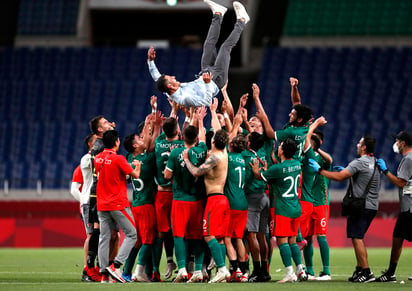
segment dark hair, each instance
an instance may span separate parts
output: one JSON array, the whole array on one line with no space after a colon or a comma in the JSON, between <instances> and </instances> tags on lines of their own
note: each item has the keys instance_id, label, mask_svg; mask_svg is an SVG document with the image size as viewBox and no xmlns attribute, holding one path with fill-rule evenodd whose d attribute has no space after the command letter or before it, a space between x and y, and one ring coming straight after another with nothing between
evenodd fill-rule
<instances>
[{"instance_id":1,"label":"dark hair","mask_svg":"<svg viewBox=\"0 0 412 291\"><path fill-rule=\"evenodd\" d=\"M139 136L142 132L145 126L145 121L141 121L143 122L140 122L137 128L137 133Z\"/></svg>"},{"instance_id":2,"label":"dark hair","mask_svg":"<svg viewBox=\"0 0 412 291\"><path fill-rule=\"evenodd\" d=\"M84 142L86 146L87 150L89 150L89 143L92 139L94 135L94 133L90 133L84 138Z\"/></svg>"},{"instance_id":3,"label":"dark hair","mask_svg":"<svg viewBox=\"0 0 412 291\"><path fill-rule=\"evenodd\" d=\"M164 92L168 93L169 92L169 88L167 87L168 83L168 80L166 79L164 74L160 76L156 82L157 89L162 92L164 93Z\"/></svg>"},{"instance_id":4,"label":"dark hair","mask_svg":"<svg viewBox=\"0 0 412 291\"><path fill-rule=\"evenodd\" d=\"M293 106L293 109L295 109L297 114L297 119L302 119L301 123L297 121L295 122L299 125L303 125L307 123L312 117L313 115L312 109L309 107L305 105L299 104L297 104Z\"/></svg>"},{"instance_id":5,"label":"dark hair","mask_svg":"<svg viewBox=\"0 0 412 291\"><path fill-rule=\"evenodd\" d=\"M256 132L251 132L248 136L248 140L250 143L250 148L254 151L256 151L260 149L264 144L264 139L263 135Z\"/></svg>"},{"instance_id":6,"label":"dark hair","mask_svg":"<svg viewBox=\"0 0 412 291\"><path fill-rule=\"evenodd\" d=\"M107 130L103 135L102 140L105 148L106 148L110 149L114 147L116 142L119 138L119 135L117 131L115 130Z\"/></svg>"},{"instance_id":7,"label":"dark hair","mask_svg":"<svg viewBox=\"0 0 412 291\"><path fill-rule=\"evenodd\" d=\"M214 136L214 143L216 148L221 150L225 149L226 145L228 144L229 138L228 134L225 130L221 129L217 131Z\"/></svg>"},{"instance_id":8,"label":"dark hair","mask_svg":"<svg viewBox=\"0 0 412 291\"><path fill-rule=\"evenodd\" d=\"M190 125L186 127L185 128L183 132L184 141L189 145L191 145L195 143L198 136L198 128L194 126Z\"/></svg>"},{"instance_id":9,"label":"dark hair","mask_svg":"<svg viewBox=\"0 0 412 291\"><path fill-rule=\"evenodd\" d=\"M165 134L167 138L172 138L176 136L177 132L177 126L178 124L176 119L172 117L170 117L166 119L163 124L163 131Z\"/></svg>"},{"instance_id":10,"label":"dark hair","mask_svg":"<svg viewBox=\"0 0 412 291\"><path fill-rule=\"evenodd\" d=\"M91 119L89 123L89 127L92 133L97 134L99 134L98 129L100 120L105 117L103 115L99 115Z\"/></svg>"},{"instance_id":11,"label":"dark hair","mask_svg":"<svg viewBox=\"0 0 412 291\"><path fill-rule=\"evenodd\" d=\"M238 134L231 140L233 152L240 153L246 148L247 141L246 137L242 134Z\"/></svg>"},{"instance_id":12,"label":"dark hair","mask_svg":"<svg viewBox=\"0 0 412 291\"><path fill-rule=\"evenodd\" d=\"M366 152L372 154L375 152L376 142L376 138L375 138L371 135L368 134L363 136L363 145L367 146L366 147Z\"/></svg>"},{"instance_id":13,"label":"dark hair","mask_svg":"<svg viewBox=\"0 0 412 291\"><path fill-rule=\"evenodd\" d=\"M281 146L283 151L283 153L286 159L292 159L295 154L297 150L297 146L294 140L290 139L291 138L287 138L282 142Z\"/></svg>"},{"instance_id":14,"label":"dark hair","mask_svg":"<svg viewBox=\"0 0 412 291\"><path fill-rule=\"evenodd\" d=\"M320 140L317 136L313 135L311 137L311 141L315 142L314 143L314 146L313 147L316 152L320 147Z\"/></svg>"},{"instance_id":15,"label":"dark hair","mask_svg":"<svg viewBox=\"0 0 412 291\"><path fill-rule=\"evenodd\" d=\"M123 139L123 146L128 153L133 153L134 151L134 146L133 148L134 140L136 135L137 134L133 133L128 135Z\"/></svg>"}]
</instances>

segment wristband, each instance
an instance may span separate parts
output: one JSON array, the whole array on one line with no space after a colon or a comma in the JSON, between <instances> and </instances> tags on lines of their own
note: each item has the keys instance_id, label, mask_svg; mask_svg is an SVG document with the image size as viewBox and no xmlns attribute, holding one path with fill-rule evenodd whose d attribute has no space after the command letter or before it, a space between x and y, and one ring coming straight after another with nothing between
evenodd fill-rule
<instances>
[{"instance_id":1,"label":"wristband","mask_svg":"<svg viewBox=\"0 0 412 291\"><path fill-rule=\"evenodd\" d=\"M322 170L324 170L321 166L318 171L318 173L321 173Z\"/></svg>"},{"instance_id":2,"label":"wristband","mask_svg":"<svg viewBox=\"0 0 412 291\"><path fill-rule=\"evenodd\" d=\"M225 112L223 115L225 119L229 119L229 115Z\"/></svg>"},{"instance_id":3,"label":"wristband","mask_svg":"<svg viewBox=\"0 0 412 291\"><path fill-rule=\"evenodd\" d=\"M383 170L384 175L386 176L388 174L389 170L387 168L384 172Z\"/></svg>"},{"instance_id":4,"label":"wristband","mask_svg":"<svg viewBox=\"0 0 412 291\"><path fill-rule=\"evenodd\" d=\"M156 109L152 109L152 113L156 113Z\"/></svg>"},{"instance_id":5,"label":"wristband","mask_svg":"<svg viewBox=\"0 0 412 291\"><path fill-rule=\"evenodd\" d=\"M185 121L186 122L190 123L188 122L190 122L190 118L186 116Z\"/></svg>"}]
</instances>

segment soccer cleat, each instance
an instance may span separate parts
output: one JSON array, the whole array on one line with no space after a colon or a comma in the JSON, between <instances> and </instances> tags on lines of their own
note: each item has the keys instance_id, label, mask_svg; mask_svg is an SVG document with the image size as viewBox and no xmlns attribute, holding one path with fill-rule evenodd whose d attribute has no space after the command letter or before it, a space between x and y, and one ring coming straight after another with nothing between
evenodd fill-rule
<instances>
[{"instance_id":1,"label":"soccer cleat","mask_svg":"<svg viewBox=\"0 0 412 291\"><path fill-rule=\"evenodd\" d=\"M122 277L122 274L119 268L116 269L114 266L114 264L112 264L108 267L106 267L106 271L108 271L112 277L116 280L121 283L125 283L125 281Z\"/></svg>"},{"instance_id":2,"label":"soccer cleat","mask_svg":"<svg viewBox=\"0 0 412 291\"><path fill-rule=\"evenodd\" d=\"M99 271L97 267L88 268L87 265L82 273L86 272L87 276L92 280L90 281L96 282L100 282L101 280L101 273Z\"/></svg>"},{"instance_id":3,"label":"soccer cleat","mask_svg":"<svg viewBox=\"0 0 412 291\"><path fill-rule=\"evenodd\" d=\"M238 267L236 271L232 271L231 276L231 282L240 282L240 278L242 277L242 273Z\"/></svg>"},{"instance_id":4,"label":"soccer cleat","mask_svg":"<svg viewBox=\"0 0 412 291\"><path fill-rule=\"evenodd\" d=\"M234 0L233 5L235 12L237 20L238 19L243 19L245 24L248 22L249 22L250 18L247 12L246 11L245 7L239 2Z\"/></svg>"},{"instance_id":5,"label":"soccer cleat","mask_svg":"<svg viewBox=\"0 0 412 291\"><path fill-rule=\"evenodd\" d=\"M392 274L394 275L387 274L389 273L387 271L383 271L381 276L375 279L375 282L388 282L395 283L397 282L396 275Z\"/></svg>"},{"instance_id":6,"label":"soccer cleat","mask_svg":"<svg viewBox=\"0 0 412 291\"><path fill-rule=\"evenodd\" d=\"M282 283L293 282L291 283L297 282L298 279L297 278L296 273L295 275L292 271L292 273L287 274L280 280L276 282L278 283Z\"/></svg>"},{"instance_id":7,"label":"soccer cleat","mask_svg":"<svg viewBox=\"0 0 412 291\"><path fill-rule=\"evenodd\" d=\"M132 278L131 274L126 274L124 271L122 274L122 278L126 281L124 282L132 282Z\"/></svg>"},{"instance_id":8,"label":"soccer cleat","mask_svg":"<svg viewBox=\"0 0 412 291\"><path fill-rule=\"evenodd\" d=\"M355 270L352 275L352 276L348 278L348 281L353 282L355 281L362 272L363 271L359 270L361 271Z\"/></svg>"},{"instance_id":9,"label":"soccer cleat","mask_svg":"<svg viewBox=\"0 0 412 291\"><path fill-rule=\"evenodd\" d=\"M330 281L331 279L331 278L330 274L327 274L323 272L320 272L319 276L315 278L315 280L320 281ZM309 277L308 275L308 279L309 281Z\"/></svg>"},{"instance_id":10,"label":"soccer cleat","mask_svg":"<svg viewBox=\"0 0 412 291\"><path fill-rule=\"evenodd\" d=\"M188 280L188 276L187 272L185 268L181 268L183 269L179 269L179 270L176 277L174 281L176 283L187 282Z\"/></svg>"},{"instance_id":11,"label":"soccer cleat","mask_svg":"<svg viewBox=\"0 0 412 291\"><path fill-rule=\"evenodd\" d=\"M106 275L107 274L102 274L101 279L101 283L111 283L110 276Z\"/></svg>"},{"instance_id":12,"label":"soccer cleat","mask_svg":"<svg viewBox=\"0 0 412 291\"><path fill-rule=\"evenodd\" d=\"M258 275L258 273L254 271L250 276L248 280L250 283L254 283L261 282L261 277L259 273Z\"/></svg>"},{"instance_id":13,"label":"soccer cleat","mask_svg":"<svg viewBox=\"0 0 412 291\"><path fill-rule=\"evenodd\" d=\"M408 277L409 278L407 279L412 281L412 276Z\"/></svg>"},{"instance_id":14,"label":"soccer cleat","mask_svg":"<svg viewBox=\"0 0 412 291\"><path fill-rule=\"evenodd\" d=\"M300 281L306 281L308 280L308 276L302 265L299 265L297 268L296 272L297 278Z\"/></svg>"},{"instance_id":15,"label":"soccer cleat","mask_svg":"<svg viewBox=\"0 0 412 291\"><path fill-rule=\"evenodd\" d=\"M177 267L176 263L172 261L173 262L167 263L167 268L165 273L164 276L165 279L169 279L172 275L174 270L178 268Z\"/></svg>"},{"instance_id":16,"label":"soccer cleat","mask_svg":"<svg viewBox=\"0 0 412 291\"><path fill-rule=\"evenodd\" d=\"M210 0L204 0L205 3L208 4L211 9L213 13L214 14L219 13L223 16L227 10L227 8L221 5Z\"/></svg>"},{"instance_id":17,"label":"soccer cleat","mask_svg":"<svg viewBox=\"0 0 412 291\"><path fill-rule=\"evenodd\" d=\"M267 271L263 271L261 274L260 278L261 282L266 282L271 280L271 276L270 275Z\"/></svg>"},{"instance_id":18,"label":"soccer cleat","mask_svg":"<svg viewBox=\"0 0 412 291\"><path fill-rule=\"evenodd\" d=\"M210 277L205 265L204 266L203 264L202 269L203 282L208 282Z\"/></svg>"},{"instance_id":19,"label":"soccer cleat","mask_svg":"<svg viewBox=\"0 0 412 291\"><path fill-rule=\"evenodd\" d=\"M145 272L144 267L143 265L138 265L137 264L136 269L132 276L132 280L135 282L150 282L150 281L147 276Z\"/></svg>"},{"instance_id":20,"label":"soccer cleat","mask_svg":"<svg viewBox=\"0 0 412 291\"><path fill-rule=\"evenodd\" d=\"M360 272L362 273L352 282L363 283L367 283L375 281L375 277L373 273L373 272L366 273L365 271Z\"/></svg>"},{"instance_id":21,"label":"soccer cleat","mask_svg":"<svg viewBox=\"0 0 412 291\"><path fill-rule=\"evenodd\" d=\"M311 281L317 280L316 279L316 277L314 275L307 273L308 279L306 280Z\"/></svg>"},{"instance_id":22,"label":"soccer cleat","mask_svg":"<svg viewBox=\"0 0 412 291\"><path fill-rule=\"evenodd\" d=\"M195 271L191 277L187 282L188 283L198 283L203 282L203 278L202 271Z\"/></svg>"},{"instance_id":23,"label":"soccer cleat","mask_svg":"<svg viewBox=\"0 0 412 291\"><path fill-rule=\"evenodd\" d=\"M224 267L224 268L219 269L214 278L213 278L208 282L211 283L222 283L229 282L231 277L231 275L229 271Z\"/></svg>"},{"instance_id":24,"label":"soccer cleat","mask_svg":"<svg viewBox=\"0 0 412 291\"><path fill-rule=\"evenodd\" d=\"M150 281L153 282L163 282L160 277L160 274L159 273L155 271L154 273L153 271L152 277Z\"/></svg>"}]
</instances>

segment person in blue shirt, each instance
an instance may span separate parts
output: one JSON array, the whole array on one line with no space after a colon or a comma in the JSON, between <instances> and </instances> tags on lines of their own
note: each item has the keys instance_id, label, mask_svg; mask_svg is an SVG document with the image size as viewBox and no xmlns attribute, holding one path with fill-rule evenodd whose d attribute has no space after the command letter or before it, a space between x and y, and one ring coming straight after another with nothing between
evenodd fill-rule
<instances>
[{"instance_id":1,"label":"person in blue shirt","mask_svg":"<svg viewBox=\"0 0 412 291\"><path fill-rule=\"evenodd\" d=\"M219 38L222 20L227 8L210 0L203 0L209 6L213 12L213 16L206 40L203 46L203 52L201 62L201 72L196 80L189 82L180 82L173 76L159 73L154 61L156 56L155 48L150 47L148 51L148 65L149 71L159 90L162 92L171 100L186 107L209 106L213 97L217 95L220 89L224 87L228 79L228 73L232 48L236 45L246 24L250 19L244 6L239 1L234 1L233 5L236 15L237 20L231 33L221 46L217 53L216 44Z\"/></svg>"}]
</instances>

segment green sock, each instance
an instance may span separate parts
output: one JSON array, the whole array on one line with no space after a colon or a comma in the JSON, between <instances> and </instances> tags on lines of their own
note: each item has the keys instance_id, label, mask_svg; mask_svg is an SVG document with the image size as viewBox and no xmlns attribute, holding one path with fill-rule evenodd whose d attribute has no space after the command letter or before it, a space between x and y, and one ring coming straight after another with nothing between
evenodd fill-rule
<instances>
[{"instance_id":1,"label":"green sock","mask_svg":"<svg viewBox=\"0 0 412 291\"><path fill-rule=\"evenodd\" d=\"M149 257L150 258L151 258L152 252L152 245L150 244L143 244L140 249L137 262L138 265L146 265Z\"/></svg>"},{"instance_id":2,"label":"green sock","mask_svg":"<svg viewBox=\"0 0 412 291\"><path fill-rule=\"evenodd\" d=\"M300 229L300 226L298 229L298 233L296 238L296 242L301 242L303 239Z\"/></svg>"},{"instance_id":3,"label":"green sock","mask_svg":"<svg viewBox=\"0 0 412 291\"><path fill-rule=\"evenodd\" d=\"M279 249L281 258L283 263L285 267L288 267L292 265L292 256L291 249L288 243L284 243L280 245L279 244Z\"/></svg>"},{"instance_id":4,"label":"green sock","mask_svg":"<svg viewBox=\"0 0 412 291\"><path fill-rule=\"evenodd\" d=\"M291 251L293 260L295 262L296 266L302 263L301 253L299 248L297 244L295 243L294 243L290 245L290 247Z\"/></svg>"},{"instance_id":5,"label":"green sock","mask_svg":"<svg viewBox=\"0 0 412 291\"><path fill-rule=\"evenodd\" d=\"M303 250L304 257L307 273L313 276L314 276L313 261L313 253L314 255L313 246L313 242L310 240L307 241L307 245Z\"/></svg>"},{"instance_id":6,"label":"green sock","mask_svg":"<svg viewBox=\"0 0 412 291\"><path fill-rule=\"evenodd\" d=\"M161 261L162 251L163 241L161 238L157 237L158 238L155 238L153 245L153 271L159 273L160 259Z\"/></svg>"},{"instance_id":7,"label":"green sock","mask_svg":"<svg viewBox=\"0 0 412 291\"><path fill-rule=\"evenodd\" d=\"M224 243L223 243L221 244L220 245L221 251L223 259L224 264L225 264L226 258L226 247Z\"/></svg>"},{"instance_id":8,"label":"green sock","mask_svg":"<svg viewBox=\"0 0 412 291\"><path fill-rule=\"evenodd\" d=\"M180 269L186 267L186 244L184 238L175 236L174 238L175 254L177 262L178 268Z\"/></svg>"},{"instance_id":9,"label":"green sock","mask_svg":"<svg viewBox=\"0 0 412 291\"><path fill-rule=\"evenodd\" d=\"M330 261L330 251L326 236L318 236L317 239L320 250L321 258L323 266L323 273L330 275L330 271L329 267Z\"/></svg>"},{"instance_id":10,"label":"green sock","mask_svg":"<svg viewBox=\"0 0 412 291\"><path fill-rule=\"evenodd\" d=\"M204 240L202 239L198 240L193 240L193 251L195 258L195 271L202 271L202 268L204 260Z\"/></svg>"},{"instance_id":11,"label":"green sock","mask_svg":"<svg viewBox=\"0 0 412 291\"><path fill-rule=\"evenodd\" d=\"M125 262L123 270L124 273L130 275L132 274L132 272L136 259L137 255L139 251L139 248L133 247L126 261Z\"/></svg>"},{"instance_id":12,"label":"green sock","mask_svg":"<svg viewBox=\"0 0 412 291\"><path fill-rule=\"evenodd\" d=\"M207 243L210 250L212 256L215 261L217 268L223 267L225 265L224 260L223 256L222 258L222 253L221 248L216 238L213 238Z\"/></svg>"}]
</instances>

